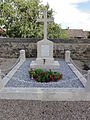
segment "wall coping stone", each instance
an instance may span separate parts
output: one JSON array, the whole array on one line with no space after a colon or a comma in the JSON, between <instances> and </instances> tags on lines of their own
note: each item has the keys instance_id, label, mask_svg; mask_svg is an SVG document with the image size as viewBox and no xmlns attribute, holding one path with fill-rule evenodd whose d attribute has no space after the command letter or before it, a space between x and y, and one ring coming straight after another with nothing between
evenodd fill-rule
<instances>
[{"instance_id":1,"label":"wall coping stone","mask_svg":"<svg viewBox=\"0 0 90 120\"><path fill-rule=\"evenodd\" d=\"M30 43L36 43L41 40L43 39L31 38L0 38L0 42L16 42L23 43L21 42L27 43L25 42ZM90 43L90 39L66 39L68 40L64 39L48 39L51 41L55 43Z\"/></svg>"}]
</instances>

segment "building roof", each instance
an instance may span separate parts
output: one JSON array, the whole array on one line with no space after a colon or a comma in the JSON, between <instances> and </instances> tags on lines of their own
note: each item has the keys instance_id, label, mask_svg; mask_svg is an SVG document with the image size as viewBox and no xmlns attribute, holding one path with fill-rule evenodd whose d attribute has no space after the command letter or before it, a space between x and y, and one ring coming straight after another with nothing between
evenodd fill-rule
<instances>
[{"instance_id":1,"label":"building roof","mask_svg":"<svg viewBox=\"0 0 90 120\"><path fill-rule=\"evenodd\" d=\"M70 38L83 38L83 39L87 38L87 33L81 29L68 29L70 28L66 29L67 36Z\"/></svg>"}]
</instances>

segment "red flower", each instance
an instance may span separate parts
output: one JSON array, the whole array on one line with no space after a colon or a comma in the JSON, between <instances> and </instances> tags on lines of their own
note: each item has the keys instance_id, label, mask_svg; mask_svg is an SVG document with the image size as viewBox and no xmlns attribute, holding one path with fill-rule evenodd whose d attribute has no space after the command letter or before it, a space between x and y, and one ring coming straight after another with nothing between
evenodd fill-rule
<instances>
[{"instance_id":1,"label":"red flower","mask_svg":"<svg viewBox=\"0 0 90 120\"><path fill-rule=\"evenodd\" d=\"M57 76L57 80L60 80L59 76Z\"/></svg>"},{"instance_id":2,"label":"red flower","mask_svg":"<svg viewBox=\"0 0 90 120\"><path fill-rule=\"evenodd\" d=\"M43 76L43 73L41 73L41 76Z\"/></svg>"},{"instance_id":3,"label":"red flower","mask_svg":"<svg viewBox=\"0 0 90 120\"><path fill-rule=\"evenodd\" d=\"M55 79L55 75L53 75L53 81Z\"/></svg>"},{"instance_id":4,"label":"red flower","mask_svg":"<svg viewBox=\"0 0 90 120\"><path fill-rule=\"evenodd\" d=\"M49 75L49 79L50 78L53 76Z\"/></svg>"}]
</instances>

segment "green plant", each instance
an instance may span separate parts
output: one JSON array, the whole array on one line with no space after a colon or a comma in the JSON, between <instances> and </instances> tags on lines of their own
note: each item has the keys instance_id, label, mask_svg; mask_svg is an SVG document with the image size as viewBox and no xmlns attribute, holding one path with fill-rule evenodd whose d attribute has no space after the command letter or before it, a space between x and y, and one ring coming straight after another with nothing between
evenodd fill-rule
<instances>
[{"instance_id":1,"label":"green plant","mask_svg":"<svg viewBox=\"0 0 90 120\"><path fill-rule=\"evenodd\" d=\"M54 10L50 8L49 4L48 3L45 7L42 3L41 5L41 0L3 0L3 2L0 2L0 27L3 26L5 27L3 28L7 30L6 31L4 35L4 36L6 35L7 37L30 38L43 38L43 27L44 27L43 23L39 23L37 22L37 18L42 17L43 19L43 16L42 11L47 8L48 14L47 13L48 18L54 17ZM47 27L48 31L47 29L48 33L47 31L48 38L64 38L66 37L65 30L62 31L61 27L60 25L55 23L56 22L50 22Z\"/></svg>"},{"instance_id":2,"label":"green plant","mask_svg":"<svg viewBox=\"0 0 90 120\"><path fill-rule=\"evenodd\" d=\"M33 69L31 68L29 72L30 78L34 77L32 78L34 79L38 82L50 82L50 81L54 82L58 81L62 79L62 74L58 73L59 72L54 72L54 71L50 69L49 71L46 71L42 69Z\"/></svg>"}]
</instances>

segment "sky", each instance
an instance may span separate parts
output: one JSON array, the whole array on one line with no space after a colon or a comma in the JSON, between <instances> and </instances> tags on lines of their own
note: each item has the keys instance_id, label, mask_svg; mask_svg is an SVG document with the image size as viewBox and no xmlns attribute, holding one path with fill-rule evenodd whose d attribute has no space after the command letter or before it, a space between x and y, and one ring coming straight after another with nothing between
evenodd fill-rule
<instances>
[{"instance_id":1,"label":"sky","mask_svg":"<svg viewBox=\"0 0 90 120\"><path fill-rule=\"evenodd\" d=\"M67 28L68 26L71 29L82 29L88 31L90 31L90 0L41 0L42 2L42 4L46 5L47 3L48 2L50 6L51 9L52 7L55 12L54 15L54 21L59 24L60 24L63 29Z\"/></svg>"}]
</instances>

